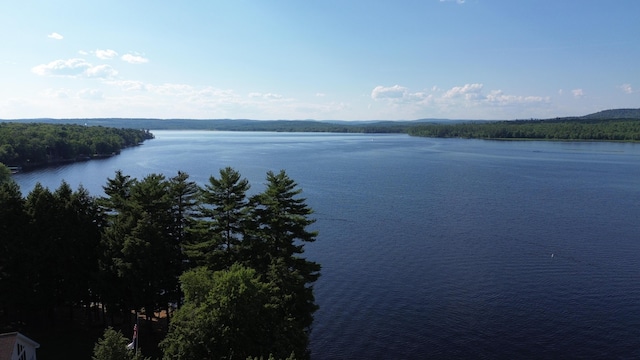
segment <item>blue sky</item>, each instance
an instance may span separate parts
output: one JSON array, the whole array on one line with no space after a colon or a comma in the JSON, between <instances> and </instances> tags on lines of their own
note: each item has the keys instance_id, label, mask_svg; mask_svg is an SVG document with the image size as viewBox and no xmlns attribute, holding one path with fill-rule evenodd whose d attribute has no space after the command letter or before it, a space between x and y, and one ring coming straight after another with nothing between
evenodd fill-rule
<instances>
[{"instance_id":1,"label":"blue sky","mask_svg":"<svg viewBox=\"0 0 640 360\"><path fill-rule=\"evenodd\" d=\"M362 1L358 0L154 1L27 1L5 1L0 14L0 118L85 118L108 117L298 119L391 120L430 118L471 119L518 119L581 115L612 108L640 108L640 0L478 0Z\"/></svg>"}]
</instances>

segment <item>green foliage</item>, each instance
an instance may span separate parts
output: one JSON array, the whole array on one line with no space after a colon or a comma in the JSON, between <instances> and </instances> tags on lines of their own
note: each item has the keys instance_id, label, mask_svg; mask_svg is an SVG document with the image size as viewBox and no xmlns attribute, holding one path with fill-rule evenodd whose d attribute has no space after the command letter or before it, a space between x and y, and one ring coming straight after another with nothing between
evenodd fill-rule
<instances>
[{"instance_id":1,"label":"green foliage","mask_svg":"<svg viewBox=\"0 0 640 360\"><path fill-rule=\"evenodd\" d=\"M185 304L175 313L168 335L162 343L165 359L241 359L250 356L259 356L268 355L272 345L271 336L273 309L269 306L270 294L269 285L261 282L255 270L234 264L227 270L213 272L205 268L199 268L186 272L181 278L183 292L185 293Z\"/></svg>"},{"instance_id":2,"label":"green foliage","mask_svg":"<svg viewBox=\"0 0 640 360\"><path fill-rule=\"evenodd\" d=\"M14 166L37 166L55 162L79 160L94 156L103 156L118 153L125 147L135 146L145 140L154 137L149 132L142 130L120 129L98 126L87 126L64 124L56 124L5 122L0 122L0 162Z\"/></svg>"},{"instance_id":3,"label":"green foliage","mask_svg":"<svg viewBox=\"0 0 640 360\"><path fill-rule=\"evenodd\" d=\"M280 314L278 328L275 333L276 343L280 344L280 348L293 350L297 358L307 358L309 355L306 349L311 325L313 321L313 313L317 310L312 285L319 277L320 265L300 257L304 252L304 243L315 241L317 233L306 228L315 222L308 217L314 212L306 203L304 198L299 197L302 191L295 182L283 170L278 173L267 172L267 187L265 191L252 197L252 233L247 244L247 264L257 269L275 290L272 303ZM282 357L287 354L275 354Z\"/></svg>"},{"instance_id":4,"label":"green foliage","mask_svg":"<svg viewBox=\"0 0 640 360\"><path fill-rule=\"evenodd\" d=\"M640 141L640 120L636 119L620 120L593 120L564 119L560 120L518 121L508 121L477 123L449 124L434 124L411 127L408 131L409 135L419 136L452 138L450 137L492 139L527 139L550 140L590 140L613 141Z\"/></svg>"},{"instance_id":5,"label":"green foliage","mask_svg":"<svg viewBox=\"0 0 640 360\"><path fill-rule=\"evenodd\" d=\"M13 180L11 178L11 172L9 168L2 163L0 163L0 184Z\"/></svg>"},{"instance_id":6,"label":"green foliage","mask_svg":"<svg viewBox=\"0 0 640 360\"><path fill-rule=\"evenodd\" d=\"M582 119L595 119L599 120L622 119L640 119L640 109L612 109L608 110L605 110L595 113L580 117Z\"/></svg>"},{"instance_id":7,"label":"green foliage","mask_svg":"<svg viewBox=\"0 0 640 360\"><path fill-rule=\"evenodd\" d=\"M99 118L97 119L38 119L28 120L46 124L57 124L64 123L70 125L82 125L87 124L93 127L115 127L119 128L169 130L183 130L187 129L194 130L237 131L303 132L361 133L403 133L407 127L412 125L413 121L338 121L334 122L328 121L302 120L256 120L234 119L214 119L210 120L200 119L145 119L137 118L133 119L121 118Z\"/></svg>"},{"instance_id":8,"label":"green foliage","mask_svg":"<svg viewBox=\"0 0 640 360\"><path fill-rule=\"evenodd\" d=\"M143 357L140 348L137 352L127 348L129 341L120 331L116 331L109 327L104 332L103 337L99 339L97 343L95 344L93 353L92 360L144 360L151 359Z\"/></svg>"},{"instance_id":9,"label":"green foliage","mask_svg":"<svg viewBox=\"0 0 640 360\"><path fill-rule=\"evenodd\" d=\"M11 224L12 228L25 226L29 231L14 230L21 238L16 240L21 246L10 248L9 256L15 259L14 267L10 273L21 280L16 284L15 294L22 300L17 307L38 311L64 305L72 306L77 303L89 300L92 281L97 269L95 249L99 240L98 220L96 208L92 199L85 190L81 188L74 192L64 181L57 190L53 193L38 183L29 194L21 212L17 202L6 199L3 201L13 208L16 215L25 214L26 218L15 218Z\"/></svg>"},{"instance_id":10,"label":"green foliage","mask_svg":"<svg viewBox=\"0 0 640 360\"><path fill-rule=\"evenodd\" d=\"M172 210L174 225L174 241L184 247L185 244L189 243L190 236L189 229L194 226L195 209L199 202L200 189L196 183L189 180L189 175L179 171L177 175L170 179L170 192Z\"/></svg>"},{"instance_id":11,"label":"green foliage","mask_svg":"<svg viewBox=\"0 0 640 360\"><path fill-rule=\"evenodd\" d=\"M175 217L178 212L184 214L187 209L185 203L177 204L177 198L185 199L175 195L177 191L174 187L187 181L187 177L182 177L181 182L166 180L163 175L151 174L140 181L123 175L119 170L113 179L109 179L105 191L106 197L99 200L108 215L101 246L105 255L101 258L102 284L105 292L110 291L104 300L112 305L120 304L125 309L137 309L143 306L149 310L166 308L169 302L179 302L178 277L182 270L182 255L180 239L182 220Z\"/></svg>"},{"instance_id":12,"label":"green foliage","mask_svg":"<svg viewBox=\"0 0 640 360\"><path fill-rule=\"evenodd\" d=\"M0 301L3 317L21 321L25 313L32 319L48 319L62 307L68 307L70 315L83 304L100 303L111 315L144 309L153 317L153 310L168 309L169 304L181 304L170 324L170 333L163 345L169 357L184 358L308 358L309 333L316 308L312 285L319 277L320 265L303 258L304 244L315 240L317 233L306 229L315 221L309 218L313 212L300 195L302 190L284 171L268 173L265 191L246 198L250 184L233 168L223 168L218 178L212 176L205 188L200 188L183 172L170 179L153 173L139 180L117 171L104 187L105 197L92 198L81 186L75 192L65 181L53 192L38 183L25 199L14 181L0 183ZM96 348L96 356L110 356L112 348L118 350L117 335L110 331ZM183 274L184 268L191 268L204 264Z\"/></svg>"},{"instance_id":13,"label":"green foliage","mask_svg":"<svg viewBox=\"0 0 640 360\"><path fill-rule=\"evenodd\" d=\"M208 183L202 190L200 196L200 204L197 215L201 220L198 224L197 230L200 234L195 244L191 244L188 248L188 253L193 261L199 265L204 265L214 270L225 269L238 260L239 246L243 238L249 210L246 194L250 187L248 180L241 177L240 173L229 167L220 170L220 178L211 176Z\"/></svg>"},{"instance_id":14,"label":"green foliage","mask_svg":"<svg viewBox=\"0 0 640 360\"><path fill-rule=\"evenodd\" d=\"M2 182L0 186L0 304L10 308L16 308L22 305L30 289L24 282L24 276L33 272L27 267L26 260L30 257L29 250L26 245L28 217L25 210L25 203L18 185L14 182Z\"/></svg>"}]
</instances>

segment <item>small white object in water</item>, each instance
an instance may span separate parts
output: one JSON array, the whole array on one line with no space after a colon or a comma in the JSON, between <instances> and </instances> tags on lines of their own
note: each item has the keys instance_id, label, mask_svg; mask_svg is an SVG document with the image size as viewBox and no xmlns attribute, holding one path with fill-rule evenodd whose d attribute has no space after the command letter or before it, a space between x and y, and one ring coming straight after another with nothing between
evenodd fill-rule
<instances>
[{"instance_id":1,"label":"small white object in water","mask_svg":"<svg viewBox=\"0 0 640 360\"><path fill-rule=\"evenodd\" d=\"M554 256L553 252L551 255L552 259Z\"/></svg>"}]
</instances>

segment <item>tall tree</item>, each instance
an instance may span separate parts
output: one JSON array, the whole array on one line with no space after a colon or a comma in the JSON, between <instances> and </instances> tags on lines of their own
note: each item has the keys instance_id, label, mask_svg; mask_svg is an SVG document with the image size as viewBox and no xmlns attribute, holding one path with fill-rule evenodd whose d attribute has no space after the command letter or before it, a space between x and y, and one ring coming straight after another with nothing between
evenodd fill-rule
<instances>
[{"instance_id":1,"label":"tall tree","mask_svg":"<svg viewBox=\"0 0 640 360\"><path fill-rule=\"evenodd\" d=\"M131 204L133 208L134 225L130 232L126 235L118 265L120 275L129 286L132 296L133 305L137 307L144 305L146 309L165 308L169 300L166 296L178 287L178 277L181 271L181 258L179 246L172 239L173 222L170 190L168 182L163 175L151 174L133 185L131 195Z\"/></svg>"},{"instance_id":2,"label":"tall tree","mask_svg":"<svg viewBox=\"0 0 640 360\"><path fill-rule=\"evenodd\" d=\"M0 307L4 307L4 314L8 316L11 309L14 314L26 301L30 294L30 286L25 276L26 272L32 272L26 265L29 261L31 255L27 246L30 240L27 235L28 219L25 210L25 203L18 185L12 181L0 183Z\"/></svg>"},{"instance_id":3,"label":"tall tree","mask_svg":"<svg viewBox=\"0 0 640 360\"><path fill-rule=\"evenodd\" d=\"M64 259L62 258L65 248L62 243L59 221L57 201L49 189L37 183L26 199L25 208L30 220L29 227L29 238L24 244L26 249L31 250L31 255L23 260L27 263L31 270L24 274L26 282L32 285L33 294L26 302L40 311L47 310L51 320L53 320L53 309L61 302L61 292L62 288Z\"/></svg>"},{"instance_id":4,"label":"tall tree","mask_svg":"<svg viewBox=\"0 0 640 360\"><path fill-rule=\"evenodd\" d=\"M102 234L99 253L99 282L101 302L111 311L117 309L125 311L131 308L130 292L122 283L119 267L120 260L123 256L122 252L125 238L131 231L135 224L134 210L131 201L131 192L136 180L118 170L113 178L107 179L107 183L103 188L105 196L98 199L98 203L105 218L105 224Z\"/></svg>"},{"instance_id":5,"label":"tall tree","mask_svg":"<svg viewBox=\"0 0 640 360\"><path fill-rule=\"evenodd\" d=\"M175 229L173 231L176 242L182 247L188 240L189 234L188 229L193 226L195 213L195 209L198 203L198 197L200 189L194 181L190 181L187 173L179 171L178 174L170 179L170 189L172 200L172 209Z\"/></svg>"},{"instance_id":6,"label":"tall tree","mask_svg":"<svg viewBox=\"0 0 640 360\"><path fill-rule=\"evenodd\" d=\"M283 344L283 348L293 348L297 358L304 358L309 356L307 349L309 335L314 313L318 307L315 303L312 284L319 278L320 265L301 257L304 251L304 243L316 241L317 232L306 229L316 221L308 217L314 212L306 203L306 199L299 197L302 191L294 181L283 170L276 174L270 171L267 174L267 187L265 191L252 197L251 201L253 208L252 219L254 223L251 236L245 248L247 262L278 290L272 301L285 323L278 327L280 333L277 341Z\"/></svg>"},{"instance_id":7,"label":"tall tree","mask_svg":"<svg viewBox=\"0 0 640 360\"><path fill-rule=\"evenodd\" d=\"M171 184L163 175L151 174L139 181L117 172L115 179L110 179L104 191L109 196L101 201L108 212L109 220L103 242L106 256L103 263L108 271L106 279L119 288L120 299L110 299L126 309L138 309L143 306L148 310L147 315L152 315L154 309L166 308L168 303L178 301L178 277L182 270L182 251L176 239L179 230L176 226L174 198Z\"/></svg>"},{"instance_id":8,"label":"tall tree","mask_svg":"<svg viewBox=\"0 0 640 360\"><path fill-rule=\"evenodd\" d=\"M63 250L59 255L61 262L59 271L61 276L60 291L61 301L67 304L71 310L78 304L91 302L91 289L96 290L95 283L98 268L97 247L99 247L101 218L94 198L90 196L87 190L80 186L76 192L72 190L68 183L63 181L53 194L56 211L56 228L51 230L57 233L58 246ZM74 312L70 311L71 317Z\"/></svg>"},{"instance_id":9,"label":"tall tree","mask_svg":"<svg viewBox=\"0 0 640 360\"><path fill-rule=\"evenodd\" d=\"M241 177L240 173L229 166L219 171L219 179L213 176L209 177L209 183L205 185L201 195L200 218L205 220L199 224L202 230L200 242L191 247L191 253L197 262L205 265L214 270L225 269L238 260L238 252L244 236L244 228L249 210L246 194L250 187L248 180Z\"/></svg>"}]
</instances>

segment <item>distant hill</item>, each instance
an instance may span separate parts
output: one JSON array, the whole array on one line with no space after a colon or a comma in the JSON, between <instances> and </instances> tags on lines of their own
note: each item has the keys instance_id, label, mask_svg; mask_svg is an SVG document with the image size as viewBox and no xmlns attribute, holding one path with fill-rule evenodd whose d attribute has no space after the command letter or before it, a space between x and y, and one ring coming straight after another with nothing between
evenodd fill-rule
<instances>
[{"instance_id":1,"label":"distant hill","mask_svg":"<svg viewBox=\"0 0 640 360\"><path fill-rule=\"evenodd\" d=\"M207 130L230 131L264 131L287 132L334 132L357 133L402 133L414 122L408 121L354 121L334 122L311 120L259 120L237 119L211 119L207 120L183 119L106 118L84 119L62 119L40 118L38 119L0 120L0 122L38 123L57 124L69 124L137 129L166 130Z\"/></svg>"},{"instance_id":2,"label":"distant hill","mask_svg":"<svg viewBox=\"0 0 640 360\"><path fill-rule=\"evenodd\" d=\"M580 117L581 119L594 120L600 120L623 119L640 119L640 109L609 109L611 110L606 110L587 115Z\"/></svg>"},{"instance_id":3,"label":"distant hill","mask_svg":"<svg viewBox=\"0 0 640 360\"><path fill-rule=\"evenodd\" d=\"M0 123L5 122L68 124L122 128L164 130L210 130L233 131L269 131L292 132L345 132L349 133L358 132L401 133L414 126L442 124L446 125L479 124L501 122L496 120L464 120L433 118L400 121L378 120L345 121L337 120L260 120L238 119L168 119L146 118L81 118L69 119L35 118L33 119L0 119ZM583 122L597 122L611 120L640 120L640 109L611 109L583 116L574 116L549 119L537 119L541 121L552 122L578 121Z\"/></svg>"}]
</instances>

